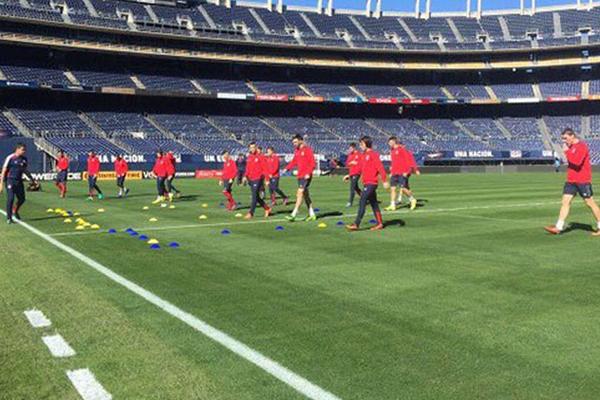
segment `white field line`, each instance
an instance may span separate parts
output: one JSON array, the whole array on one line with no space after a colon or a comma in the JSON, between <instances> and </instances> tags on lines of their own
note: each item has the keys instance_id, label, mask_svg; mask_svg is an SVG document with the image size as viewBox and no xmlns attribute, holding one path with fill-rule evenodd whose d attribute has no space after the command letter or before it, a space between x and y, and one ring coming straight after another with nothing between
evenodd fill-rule
<instances>
[{"instance_id":1,"label":"white field line","mask_svg":"<svg viewBox=\"0 0 600 400\"><path fill-rule=\"evenodd\" d=\"M254 224L287 222L287 220L281 218L261 219L259 217L250 221L237 221L206 224L202 223L160 226L150 226L146 227L132 228L136 231L141 232L171 230L218 227L225 227ZM539 206L561 204L558 202L555 201L551 202L537 202L508 204L504 203L500 204L465 207L434 209L426 209L413 211L414 215L422 214L443 213L449 213L463 211L470 211L494 209L502 209ZM106 233L106 230L91 230L80 232L61 232L48 235L56 237L65 236L73 236ZM325 220L356 217L356 213L338 215L321 217L318 221ZM403 209L391 212L384 212L384 220L387 215L407 214L407 210ZM128 228L121 228L116 231L122 231Z\"/></svg>"},{"instance_id":2,"label":"white field line","mask_svg":"<svg viewBox=\"0 0 600 400\"><path fill-rule=\"evenodd\" d=\"M53 238L25 222L17 221L19 225L61 250L67 253L103 275L141 297L170 315L178 319L202 334L268 373L310 399L321 400L340 400L338 397L290 370L273 360L191 314L184 311L176 306L118 274L87 256ZM5 210L0 210L0 214L6 215Z\"/></svg>"},{"instance_id":3,"label":"white field line","mask_svg":"<svg viewBox=\"0 0 600 400\"><path fill-rule=\"evenodd\" d=\"M89 369L79 369L77 370L71 370L67 371L67 376L83 400L112 400L112 395L106 391L102 385L97 381L95 377Z\"/></svg>"},{"instance_id":4,"label":"white field line","mask_svg":"<svg viewBox=\"0 0 600 400\"><path fill-rule=\"evenodd\" d=\"M47 327L51 326L51 321L40 311L36 309L25 310L24 314L33 328L38 328Z\"/></svg>"},{"instance_id":5,"label":"white field line","mask_svg":"<svg viewBox=\"0 0 600 400\"><path fill-rule=\"evenodd\" d=\"M49 336L43 336L42 340L46 345L53 356L59 358L70 357L76 354L73 349L60 334Z\"/></svg>"}]
</instances>

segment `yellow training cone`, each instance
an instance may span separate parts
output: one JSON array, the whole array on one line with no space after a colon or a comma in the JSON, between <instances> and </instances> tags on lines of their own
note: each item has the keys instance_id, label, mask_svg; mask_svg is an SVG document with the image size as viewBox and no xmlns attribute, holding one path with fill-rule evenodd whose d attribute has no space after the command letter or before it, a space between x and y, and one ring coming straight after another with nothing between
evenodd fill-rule
<instances>
[{"instance_id":1,"label":"yellow training cone","mask_svg":"<svg viewBox=\"0 0 600 400\"><path fill-rule=\"evenodd\" d=\"M66 223L70 223L73 221L69 218L65 218L63 222Z\"/></svg>"},{"instance_id":2,"label":"yellow training cone","mask_svg":"<svg viewBox=\"0 0 600 400\"><path fill-rule=\"evenodd\" d=\"M79 230L83 230L86 228L82 225L79 225L74 229Z\"/></svg>"},{"instance_id":3,"label":"yellow training cone","mask_svg":"<svg viewBox=\"0 0 600 400\"><path fill-rule=\"evenodd\" d=\"M141 209L145 210L149 210L149 207L147 206L145 206Z\"/></svg>"},{"instance_id":4,"label":"yellow training cone","mask_svg":"<svg viewBox=\"0 0 600 400\"><path fill-rule=\"evenodd\" d=\"M175 209L176 208L175 205L171 205L170 204L169 209Z\"/></svg>"},{"instance_id":5,"label":"yellow training cone","mask_svg":"<svg viewBox=\"0 0 600 400\"><path fill-rule=\"evenodd\" d=\"M198 218L201 220L203 220L207 219L207 216L205 215L200 215Z\"/></svg>"},{"instance_id":6,"label":"yellow training cone","mask_svg":"<svg viewBox=\"0 0 600 400\"><path fill-rule=\"evenodd\" d=\"M92 229L100 229L100 226L98 224L94 224L89 227Z\"/></svg>"},{"instance_id":7,"label":"yellow training cone","mask_svg":"<svg viewBox=\"0 0 600 400\"><path fill-rule=\"evenodd\" d=\"M48 213L53 213L54 211L54 209L50 208L49 208L45 211Z\"/></svg>"},{"instance_id":8,"label":"yellow training cone","mask_svg":"<svg viewBox=\"0 0 600 400\"><path fill-rule=\"evenodd\" d=\"M78 212L76 212L72 215L75 216L80 216L80 213Z\"/></svg>"},{"instance_id":9,"label":"yellow training cone","mask_svg":"<svg viewBox=\"0 0 600 400\"><path fill-rule=\"evenodd\" d=\"M157 244L160 242L156 239L153 238L147 241L149 242L146 243L151 244Z\"/></svg>"},{"instance_id":10,"label":"yellow training cone","mask_svg":"<svg viewBox=\"0 0 600 400\"><path fill-rule=\"evenodd\" d=\"M203 203L202 206L202 208L207 208L208 206L208 204L207 203Z\"/></svg>"},{"instance_id":11,"label":"yellow training cone","mask_svg":"<svg viewBox=\"0 0 600 400\"><path fill-rule=\"evenodd\" d=\"M237 218L241 218L243 215L240 213L236 213L238 214L235 214L236 219Z\"/></svg>"},{"instance_id":12,"label":"yellow training cone","mask_svg":"<svg viewBox=\"0 0 600 400\"><path fill-rule=\"evenodd\" d=\"M319 226L317 227L321 228L325 228L328 226L324 223L321 223L317 225Z\"/></svg>"},{"instance_id":13,"label":"yellow training cone","mask_svg":"<svg viewBox=\"0 0 600 400\"><path fill-rule=\"evenodd\" d=\"M149 222L157 222L158 220L157 218L153 217L149 219Z\"/></svg>"},{"instance_id":14,"label":"yellow training cone","mask_svg":"<svg viewBox=\"0 0 600 400\"><path fill-rule=\"evenodd\" d=\"M106 212L105 211L105 209L104 208L100 208L96 211L100 213Z\"/></svg>"}]
</instances>

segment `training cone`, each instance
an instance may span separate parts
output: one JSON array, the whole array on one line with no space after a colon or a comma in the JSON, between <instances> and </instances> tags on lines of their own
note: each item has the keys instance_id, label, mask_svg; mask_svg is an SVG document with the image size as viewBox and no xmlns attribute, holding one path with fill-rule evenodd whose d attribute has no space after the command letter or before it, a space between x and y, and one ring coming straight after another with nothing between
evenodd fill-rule
<instances>
[{"instance_id":1,"label":"training cone","mask_svg":"<svg viewBox=\"0 0 600 400\"><path fill-rule=\"evenodd\" d=\"M134 231L130 231L129 234L131 236L137 236L138 234L138 232Z\"/></svg>"},{"instance_id":2,"label":"training cone","mask_svg":"<svg viewBox=\"0 0 600 400\"><path fill-rule=\"evenodd\" d=\"M153 217L148 220L150 222L157 222L158 220L157 218Z\"/></svg>"},{"instance_id":3,"label":"training cone","mask_svg":"<svg viewBox=\"0 0 600 400\"><path fill-rule=\"evenodd\" d=\"M105 211L105 209L104 208L100 208L96 211L100 213L106 212Z\"/></svg>"},{"instance_id":4,"label":"training cone","mask_svg":"<svg viewBox=\"0 0 600 400\"><path fill-rule=\"evenodd\" d=\"M162 208L166 208L167 206L167 204L165 203L163 203L159 206Z\"/></svg>"},{"instance_id":5,"label":"training cone","mask_svg":"<svg viewBox=\"0 0 600 400\"><path fill-rule=\"evenodd\" d=\"M377 221L374 219L372 219L368 221L370 222L368 223L373 224L377 224Z\"/></svg>"},{"instance_id":6,"label":"training cone","mask_svg":"<svg viewBox=\"0 0 600 400\"><path fill-rule=\"evenodd\" d=\"M94 230L100 229L100 226L97 224L93 224L89 227L92 229L96 229Z\"/></svg>"},{"instance_id":7,"label":"training cone","mask_svg":"<svg viewBox=\"0 0 600 400\"><path fill-rule=\"evenodd\" d=\"M69 218L67 218L62 222L67 223L72 223L72 220Z\"/></svg>"},{"instance_id":8,"label":"training cone","mask_svg":"<svg viewBox=\"0 0 600 400\"><path fill-rule=\"evenodd\" d=\"M91 227L92 225L92 224L88 222L84 222L82 225L82 226L87 227Z\"/></svg>"},{"instance_id":9,"label":"training cone","mask_svg":"<svg viewBox=\"0 0 600 400\"><path fill-rule=\"evenodd\" d=\"M320 223L319 225L318 223L318 228L325 228L328 226L324 223Z\"/></svg>"},{"instance_id":10,"label":"training cone","mask_svg":"<svg viewBox=\"0 0 600 400\"><path fill-rule=\"evenodd\" d=\"M342 221L339 221L335 224L338 226L343 226L346 224Z\"/></svg>"},{"instance_id":11,"label":"training cone","mask_svg":"<svg viewBox=\"0 0 600 400\"><path fill-rule=\"evenodd\" d=\"M74 211L73 216L80 216L80 213L79 212L75 212Z\"/></svg>"},{"instance_id":12,"label":"training cone","mask_svg":"<svg viewBox=\"0 0 600 400\"><path fill-rule=\"evenodd\" d=\"M169 242L169 247L173 248L177 248L181 246L176 242L171 242L170 244Z\"/></svg>"},{"instance_id":13,"label":"training cone","mask_svg":"<svg viewBox=\"0 0 600 400\"><path fill-rule=\"evenodd\" d=\"M86 228L82 225L79 225L74 229L79 230L83 230Z\"/></svg>"},{"instance_id":14,"label":"training cone","mask_svg":"<svg viewBox=\"0 0 600 400\"><path fill-rule=\"evenodd\" d=\"M239 213L235 214L235 216L236 218L240 218L244 216L240 213Z\"/></svg>"},{"instance_id":15,"label":"training cone","mask_svg":"<svg viewBox=\"0 0 600 400\"><path fill-rule=\"evenodd\" d=\"M147 242L147 243L152 245L153 244L157 244L160 242L156 239L152 238L153 239L149 239Z\"/></svg>"},{"instance_id":16,"label":"training cone","mask_svg":"<svg viewBox=\"0 0 600 400\"><path fill-rule=\"evenodd\" d=\"M147 206L145 206L141 209L145 210L149 210L149 207Z\"/></svg>"},{"instance_id":17,"label":"training cone","mask_svg":"<svg viewBox=\"0 0 600 400\"><path fill-rule=\"evenodd\" d=\"M148 240L148 236L144 235L141 235L137 238L140 240L146 241Z\"/></svg>"},{"instance_id":18,"label":"training cone","mask_svg":"<svg viewBox=\"0 0 600 400\"><path fill-rule=\"evenodd\" d=\"M126 228L128 229L123 230L128 233L134 230L131 228Z\"/></svg>"},{"instance_id":19,"label":"training cone","mask_svg":"<svg viewBox=\"0 0 600 400\"><path fill-rule=\"evenodd\" d=\"M202 206L202 208L207 208L208 206L208 204L207 203L203 203Z\"/></svg>"},{"instance_id":20,"label":"training cone","mask_svg":"<svg viewBox=\"0 0 600 400\"><path fill-rule=\"evenodd\" d=\"M116 234L116 230L114 229L109 229L108 232L110 234Z\"/></svg>"},{"instance_id":21,"label":"training cone","mask_svg":"<svg viewBox=\"0 0 600 400\"><path fill-rule=\"evenodd\" d=\"M221 234L224 235L228 235L232 232L230 231L231 230L225 229L221 231Z\"/></svg>"},{"instance_id":22,"label":"training cone","mask_svg":"<svg viewBox=\"0 0 600 400\"><path fill-rule=\"evenodd\" d=\"M205 215L200 215L198 218L201 220L203 220L207 219L207 216Z\"/></svg>"},{"instance_id":23,"label":"training cone","mask_svg":"<svg viewBox=\"0 0 600 400\"><path fill-rule=\"evenodd\" d=\"M53 213L54 211L54 209L50 208L49 208L45 211L48 213Z\"/></svg>"},{"instance_id":24,"label":"training cone","mask_svg":"<svg viewBox=\"0 0 600 400\"><path fill-rule=\"evenodd\" d=\"M157 250L155 249L160 249L160 245L158 244L152 244L150 247L150 249Z\"/></svg>"},{"instance_id":25,"label":"training cone","mask_svg":"<svg viewBox=\"0 0 600 400\"><path fill-rule=\"evenodd\" d=\"M320 208L316 208L315 207L314 212L319 212L320 210Z\"/></svg>"},{"instance_id":26,"label":"training cone","mask_svg":"<svg viewBox=\"0 0 600 400\"><path fill-rule=\"evenodd\" d=\"M282 226L276 226L275 230L279 231L283 231L284 229L284 227Z\"/></svg>"},{"instance_id":27,"label":"training cone","mask_svg":"<svg viewBox=\"0 0 600 400\"><path fill-rule=\"evenodd\" d=\"M177 207L175 205L171 205L170 204L169 209L174 209Z\"/></svg>"}]
</instances>

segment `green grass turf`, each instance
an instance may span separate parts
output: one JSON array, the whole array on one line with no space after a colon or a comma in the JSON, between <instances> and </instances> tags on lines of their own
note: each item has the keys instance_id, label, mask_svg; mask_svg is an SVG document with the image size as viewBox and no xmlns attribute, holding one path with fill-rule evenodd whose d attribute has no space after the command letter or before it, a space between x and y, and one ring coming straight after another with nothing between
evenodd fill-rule
<instances>
[{"instance_id":1,"label":"green grass turf","mask_svg":"<svg viewBox=\"0 0 600 400\"><path fill-rule=\"evenodd\" d=\"M259 216L248 224L218 206L223 197L214 181L179 180L177 184L186 196L171 209L149 205L154 196L152 182L130 182L132 193L126 200L112 197L113 182L100 182L110 197L102 201L86 202L84 183L70 183L70 198L61 201L48 183L43 193L30 193L22 214L27 222L87 255L116 272L227 333L343 399L596 399L600 390L600 274L597 239L588 236L592 218L578 198L570 219L575 229L557 238L543 233L542 226L555 222L564 178L562 174L428 175L413 178L414 188L423 205L417 210L383 214L389 225L384 231L348 233L335 222L352 222L351 216L335 216L335 212L356 213L345 208L348 187L337 178L318 178L313 183L313 199L325 217L316 223L283 223L283 211L267 223ZM19 226L0 225L0 399L31 398L77 398L64 373L65 369L89 367L114 398L291 399L302 397L289 387ZM52 359L40 339L43 332L60 332L79 354L67 360ZM45 210L58 207L81 212L88 221L101 225L101 232L75 234L74 226ZM30 328L22 313L33 306L41 310L55 323L41 332ZM129 226L160 241L164 248L152 252L146 244L121 232ZM247 188L235 188L234 196L247 205L249 195ZM295 182L285 179L282 187L291 194ZM181 243L179 250L164 247L170 240ZM103 232L111 227L120 230L115 236ZM226 237L219 233L225 227L233 232ZM382 206L389 200L381 188ZM364 228L373 215L368 210Z\"/></svg>"}]
</instances>

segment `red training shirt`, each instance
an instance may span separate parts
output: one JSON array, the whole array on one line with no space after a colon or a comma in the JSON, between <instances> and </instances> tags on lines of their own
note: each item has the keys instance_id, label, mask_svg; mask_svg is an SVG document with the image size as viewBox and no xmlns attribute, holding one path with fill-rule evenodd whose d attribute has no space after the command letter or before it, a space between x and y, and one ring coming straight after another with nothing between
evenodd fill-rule
<instances>
[{"instance_id":1,"label":"red training shirt","mask_svg":"<svg viewBox=\"0 0 600 400\"><path fill-rule=\"evenodd\" d=\"M222 171L222 179L225 180L230 180L236 178L238 173L238 170L236 162L232 159L231 158L224 162L224 163Z\"/></svg>"},{"instance_id":2,"label":"red training shirt","mask_svg":"<svg viewBox=\"0 0 600 400\"><path fill-rule=\"evenodd\" d=\"M168 164L171 164L170 163L167 158L163 156L164 157L157 157L152 172L158 177L162 178L166 178L168 175Z\"/></svg>"},{"instance_id":3,"label":"red training shirt","mask_svg":"<svg viewBox=\"0 0 600 400\"><path fill-rule=\"evenodd\" d=\"M265 175L266 170L266 166L265 157L260 154L249 154L247 157L246 169L245 174L248 180L252 181L261 180Z\"/></svg>"},{"instance_id":4,"label":"red training shirt","mask_svg":"<svg viewBox=\"0 0 600 400\"><path fill-rule=\"evenodd\" d=\"M401 146L397 147L392 149L390 154L391 156L391 162L390 175L408 175L419 169L414 158L413 154L408 150Z\"/></svg>"},{"instance_id":5,"label":"red training shirt","mask_svg":"<svg viewBox=\"0 0 600 400\"><path fill-rule=\"evenodd\" d=\"M92 176L96 176L100 171L100 162L98 157L96 156L91 156L93 157L88 157L87 162L87 171L88 175Z\"/></svg>"},{"instance_id":6,"label":"red training shirt","mask_svg":"<svg viewBox=\"0 0 600 400\"><path fill-rule=\"evenodd\" d=\"M295 149L294 156L290 163L285 167L285 170L291 170L296 167L298 170L297 175L298 179L304 179L307 175L312 177L316 164L314 154L311 148L304 144L302 147Z\"/></svg>"},{"instance_id":7,"label":"red training shirt","mask_svg":"<svg viewBox=\"0 0 600 400\"><path fill-rule=\"evenodd\" d=\"M69 161L68 157L64 156L62 157L60 157L57 162L57 169L60 171L67 171L69 167Z\"/></svg>"},{"instance_id":8,"label":"red training shirt","mask_svg":"<svg viewBox=\"0 0 600 400\"><path fill-rule=\"evenodd\" d=\"M573 183L584 184L591 183L592 179L592 170L590 160L589 148L586 143L582 141L579 141L571 145L565 152L568 161L567 174L567 183Z\"/></svg>"},{"instance_id":9,"label":"red training shirt","mask_svg":"<svg viewBox=\"0 0 600 400\"><path fill-rule=\"evenodd\" d=\"M380 177L383 182L386 182L387 178L386 172L380 157L379 153L371 149L367 149L362 155L361 160L361 170L362 180L364 185L378 185L378 178Z\"/></svg>"},{"instance_id":10,"label":"red training shirt","mask_svg":"<svg viewBox=\"0 0 600 400\"><path fill-rule=\"evenodd\" d=\"M128 170L129 170L127 161L123 158L115 160L114 165L115 172L117 176L123 176L127 174Z\"/></svg>"},{"instance_id":11,"label":"red training shirt","mask_svg":"<svg viewBox=\"0 0 600 400\"><path fill-rule=\"evenodd\" d=\"M360 175L361 171L361 167L360 163L361 159L361 154L359 151L355 150L348 154L347 160L346 162L346 166L349 170L349 175L351 176L355 176Z\"/></svg>"},{"instance_id":12,"label":"red training shirt","mask_svg":"<svg viewBox=\"0 0 600 400\"><path fill-rule=\"evenodd\" d=\"M279 158L277 154L273 154L270 156L266 156L266 173L268 177L273 178L278 178L280 174L279 175L280 166L280 162Z\"/></svg>"}]
</instances>

